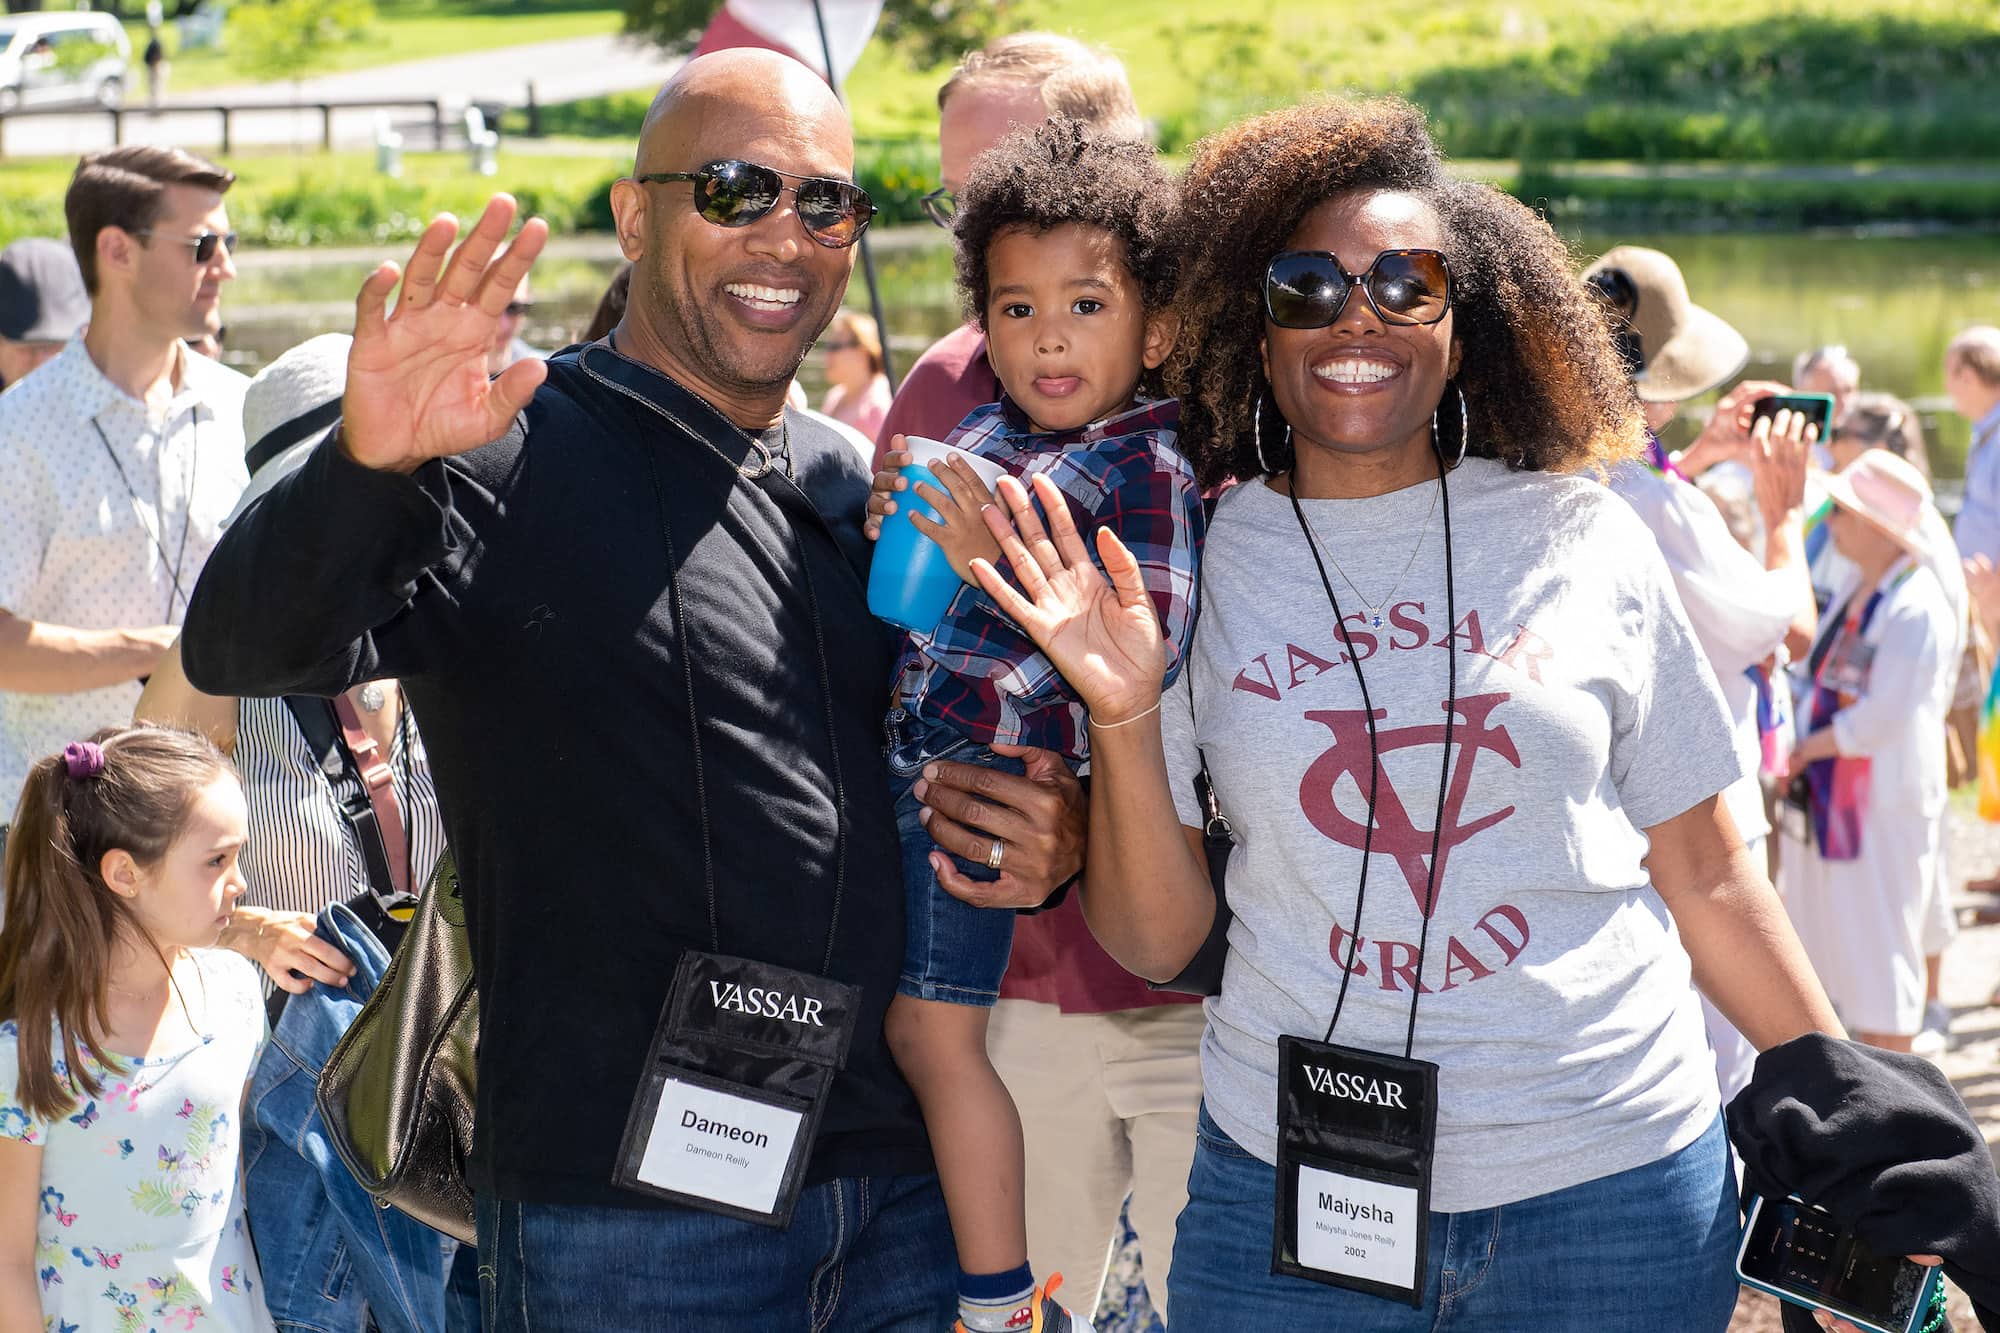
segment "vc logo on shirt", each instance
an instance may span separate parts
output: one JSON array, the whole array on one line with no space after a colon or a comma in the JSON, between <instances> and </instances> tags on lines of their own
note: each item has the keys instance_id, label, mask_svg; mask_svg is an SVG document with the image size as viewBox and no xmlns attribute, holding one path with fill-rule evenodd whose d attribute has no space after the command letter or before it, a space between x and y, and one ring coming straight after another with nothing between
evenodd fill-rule
<instances>
[{"instance_id":1,"label":"vc logo on shirt","mask_svg":"<svg viewBox=\"0 0 2000 1333\"><path fill-rule=\"evenodd\" d=\"M1452 850L1510 817L1516 810L1511 805L1462 823L1462 812L1481 752L1492 751L1518 770L1522 760L1506 728L1490 724L1490 717L1511 695L1497 693L1458 699L1451 743L1455 748L1449 781L1438 816L1436 879L1442 884ZM1338 809L1333 791L1344 776L1365 794L1371 786L1368 716L1360 710L1310 710L1304 717L1329 729L1335 743L1308 767L1300 786L1300 805L1307 819L1323 836L1358 850L1363 849L1367 828ZM1379 771L1372 849L1395 858L1420 911L1424 911L1434 830L1417 828L1412 812L1434 803L1433 784L1413 802L1399 793L1386 765ZM1376 747L1383 754L1414 747L1440 748L1445 742L1445 725L1440 722L1377 730Z\"/></svg>"}]
</instances>

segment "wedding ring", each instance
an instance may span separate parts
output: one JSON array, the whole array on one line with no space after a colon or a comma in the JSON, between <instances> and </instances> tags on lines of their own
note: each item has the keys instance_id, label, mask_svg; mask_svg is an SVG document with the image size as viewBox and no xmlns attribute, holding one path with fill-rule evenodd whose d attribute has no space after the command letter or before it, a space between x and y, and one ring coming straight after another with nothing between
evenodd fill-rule
<instances>
[{"instance_id":1,"label":"wedding ring","mask_svg":"<svg viewBox=\"0 0 2000 1333\"><path fill-rule=\"evenodd\" d=\"M987 868L994 871L1000 870L1003 856L1003 844L998 840L993 840L986 861Z\"/></svg>"}]
</instances>

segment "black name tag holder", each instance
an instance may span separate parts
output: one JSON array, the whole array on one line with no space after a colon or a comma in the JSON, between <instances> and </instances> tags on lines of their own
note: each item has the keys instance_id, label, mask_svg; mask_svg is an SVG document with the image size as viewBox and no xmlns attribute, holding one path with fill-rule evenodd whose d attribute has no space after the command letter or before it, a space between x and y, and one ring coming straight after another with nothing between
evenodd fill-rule
<instances>
[{"instance_id":1,"label":"black name tag holder","mask_svg":"<svg viewBox=\"0 0 2000 1333\"><path fill-rule=\"evenodd\" d=\"M761 962L690 950L682 955L623 1136L613 1179L617 1186L778 1229L790 1224L833 1078L845 1066L860 1006L860 991L845 983Z\"/></svg>"},{"instance_id":2,"label":"black name tag holder","mask_svg":"<svg viewBox=\"0 0 2000 1333\"><path fill-rule=\"evenodd\" d=\"M1438 1067L1433 1063L1292 1036L1279 1040L1278 1188L1271 1271L1421 1305L1426 1271L1431 1168L1436 1128Z\"/></svg>"}]
</instances>

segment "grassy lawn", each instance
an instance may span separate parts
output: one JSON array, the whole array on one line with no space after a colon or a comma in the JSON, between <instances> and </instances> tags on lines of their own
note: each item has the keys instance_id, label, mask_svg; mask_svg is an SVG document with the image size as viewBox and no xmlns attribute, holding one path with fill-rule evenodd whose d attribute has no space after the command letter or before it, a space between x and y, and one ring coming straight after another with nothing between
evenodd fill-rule
<instances>
[{"instance_id":1,"label":"grassy lawn","mask_svg":"<svg viewBox=\"0 0 2000 1333\"><path fill-rule=\"evenodd\" d=\"M1308 6L1276 0L1096 0L1087 6L1020 0L1018 19L1108 46L1124 58L1142 108L1169 152L1249 111L1339 89L1404 92L1429 109L1450 151L1462 156L1839 161L1861 157L2000 157L2000 112L1991 90L2000 79L2000 7L1983 0L1691 0L1668 6L1649 0L1410 0L1394 6ZM848 81L859 134L889 136L935 133L935 93L946 69L910 70L895 54L875 45Z\"/></svg>"},{"instance_id":2,"label":"grassy lawn","mask_svg":"<svg viewBox=\"0 0 2000 1333\"><path fill-rule=\"evenodd\" d=\"M367 38L331 50L310 75L341 72L443 54L474 52L515 45L617 32L622 22L621 11L613 7L565 4L558 0L524 0L523 4L496 0L377 0L377 19ZM236 66L228 52L209 49L175 52L175 32L169 22L166 37L170 62L169 93L182 94L255 81ZM143 70L139 63L147 42L144 22L127 22L133 53L132 89L143 91Z\"/></svg>"},{"instance_id":3,"label":"grassy lawn","mask_svg":"<svg viewBox=\"0 0 2000 1333\"><path fill-rule=\"evenodd\" d=\"M226 198L232 222L249 245L370 244L414 239L433 212L448 209L463 218L474 217L494 190L508 190L522 202L524 212L546 216L556 234L609 230L608 184L624 169L618 161L594 152L565 155L500 153L498 174L488 179L469 170L464 153L406 153L400 180L376 175L372 152L301 153L233 153L228 161L240 178ZM0 246L20 236L65 234L61 204L75 161L41 159L0 162Z\"/></svg>"}]
</instances>

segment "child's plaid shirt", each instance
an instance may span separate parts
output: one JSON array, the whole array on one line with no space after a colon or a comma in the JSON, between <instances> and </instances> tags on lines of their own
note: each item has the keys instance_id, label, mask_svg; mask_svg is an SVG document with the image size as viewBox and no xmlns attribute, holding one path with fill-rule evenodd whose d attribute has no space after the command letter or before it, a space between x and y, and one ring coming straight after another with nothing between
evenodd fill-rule
<instances>
[{"instance_id":1,"label":"child's plaid shirt","mask_svg":"<svg viewBox=\"0 0 2000 1333\"><path fill-rule=\"evenodd\" d=\"M1175 398L1151 401L1077 430L1038 434L1016 404L1004 399L974 409L945 441L958 450L999 463L1015 476L1047 475L1062 491L1087 549L1096 560L1095 531L1108 525L1134 555L1168 647L1168 684L1177 676L1191 634L1196 600L1196 564L1204 530L1204 511L1192 468L1176 447L1179 406ZM1044 747L1078 763L1087 758L1087 710L1045 656L980 587L961 588L932 635L910 634L899 662L896 704L912 716L948 727L982 745L1020 744ZM1003 563L1000 571L1019 587Z\"/></svg>"}]
</instances>

